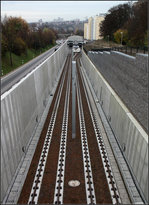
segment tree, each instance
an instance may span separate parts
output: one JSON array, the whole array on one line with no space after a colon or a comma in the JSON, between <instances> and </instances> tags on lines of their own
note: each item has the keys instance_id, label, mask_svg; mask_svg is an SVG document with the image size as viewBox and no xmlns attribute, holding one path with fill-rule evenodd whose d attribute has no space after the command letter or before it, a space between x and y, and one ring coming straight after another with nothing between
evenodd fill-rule
<instances>
[{"instance_id":1,"label":"tree","mask_svg":"<svg viewBox=\"0 0 149 205\"><path fill-rule=\"evenodd\" d=\"M75 34L75 35L84 36L84 31L82 30L76 29Z\"/></svg>"},{"instance_id":2,"label":"tree","mask_svg":"<svg viewBox=\"0 0 149 205\"><path fill-rule=\"evenodd\" d=\"M147 48L148 44L149 34L149 32L148 30L145 34L144 39L144 46L146 46Z\"/></svg>"},{"instance_id":3,"label":"tree","mask_svg":"<svg viewBox=\"0 0 149 205\"><path fill-rule=\"evenodd\" d=\"M132 19L131 17L127 23L126 23L125 27L126 27L128 31L128 35L130 39L130 42L132 46L139 46L144 45L145 37L145 36L147 32L147 1L142 1L144 0L137 2L133 5L132 9L133 11Z\"/></svg>"},{"instance_id":4,"label":"tree","mask_svg":"<svg viewBox=\"0 0 149 205\"><path fill-rule=\"evenodd\" d=\"M101 23L100 28L101 32L101 36L104 36L105 39L107 35L108 36L109 36L111 41L112 40L117 39L118 43L120 36L119 29L128 31L128 35L126 35L128 39L127 44L131 46L143 46L147 44L146 40L147 38L147 14L148 2L145 0L140 0L132 4L128 3L129 4L121 4L117 6L110 9L105 17L105 18Z\"/></svg>"},{"instance_id":5,"label":"tree","mask_svg":"<svg viewBox=\"0 0 149 205\"><path fill-rule=\"evenodd\" d=\"M43 33L44 45L47 46L47 44L51 45L49 44L54 44L54 43L56 39L55 33L54 33L52 29L45 28L43 31Z\"/></svg>"},{"instance_id":6,"label":"tree","mask_svg":"<svg viewBox=\"0 0 149 205\"><path fill-rule=\"evenodd\" d=\"M2 23L1 22L2 32L2 54L4 55L6 52L7 51L9 52L10 60L10 65L13 66L12 57L12 53L15 53L16 55L20 55L23 53L27 53L27 47L32 48L36 50L43 48L47 47L46 46L51 44L51 45L55 43L57 33L51 29L44 29L44 30L40 28L34 27L34 29L29 29L29 26L25 20L20 17L9 17L5 16L5 17Z\"/></svg>"},{"instance_id":7,"label":"tree","mask_svg":"<svg viewBox=\"0 0 149 205\"><path fill-rule=\"evenodd\" d=\"M28 42L29 48L33 48L33 49L37 50L41 48L45 48L47 45L51 45L55 43L56 38L55 33L52 29L46 28L42 29L44 30L40 29L36 30L38 31L30 31L28 35Z\"/></svg>"},{"instance_id":8,"label":"tree","mask_svg":"<svg viewBox=\"0 0 149 205\"><path fill-rule=\"evenodd\" d=\"M27 22L21 18L15 17L5 17L2 23L2 32L5 37L7 41L8 46L7 46L10 56L10 62L11 66L13 65L12 58L12 52L14 51L15 47L15 42L18 41L17 38L19 38L24 39L22 40L23 41L19 40L20 41L25 43L25 41L27 38L28 33L29 29ZM23 50L21 48L20 52L25 50Z\"/></svg>"},{"instance_id":9,"label":"tree","mask_svg":"<svg viewBox=\"0 0 149 205\"><path fill-rule=\"evenodd\" d=\"M2 56L4 56L8 50L8 45L6 37L2 34L1 35L1 40L2 38L1 45L1 50Z\"/></svg>"},{"instance_id":10,"label":"tree","mask_svg":"<svg viewBox=\"0 0 149 205\"><path fill-rule=\"evenodd\" d=\"M48 29L46 35L47 37L48 35L48 43L52 45L55 43L56 38L55 34L52 29Z\"/></svg>"},{"instance_id":11,"label":"tree","mask_svg":"<svg viewBox=\"0 0 149 205\"><path fill-rule=\"evenodd\" d=\"M26 49L26 43L21 39L23 38L17 37L14 42L13 51L12 49L13 53L15 53L17 55L21 55L21 53L25 53Z\"/></svg>"},{"instance_id":12,"label":"tree","mask_svg":"<svg viewBox=\"0 0 149 205\"><path fill-rule=\"evenodd\" d=\"M36 50L40 48L39 35L40 34L36 31L32 32L30 32L28 38L28 42L27 40L29 48L32 48Z\"/></svg>"},{"instance_id":13,"label":"tree","mask_svg":"<svg viewBox=\"0 0 149 205\"><path fill-rule=\"evenodd\" d=\"M128 41L128 31L125 29L126 30L122 29L118 29L114 34L114 39L117 43L121 44L122 42L123 46L125 44L126 45Z\"/></svg>"},{"instance_id":14,"label":"tree","mask_svg":"<svg viewBox=\"0 0 149 205\"><path fill-rule=\"evenodd\" d=\"M112 8L108 11L108 13L105 17L105 19L101 22L100 26L100 30L101 36L105 37L109 35L111 41L112 39L113 41L113 35L118 29L123 28L124 25L128 20L130 18L131 8L129 4L121 4L117 6Z\"/></svg>"},{"instance_id":15,"label":"tree","mask_svg":"<svg viewBox=\"0 0 149 205\"><path fill-rule=\"evenodd\" d=\"M52 29L53 32L55 36L55 40L58 39L58 32L56 30Z\"/></svg>"}]
</instances>

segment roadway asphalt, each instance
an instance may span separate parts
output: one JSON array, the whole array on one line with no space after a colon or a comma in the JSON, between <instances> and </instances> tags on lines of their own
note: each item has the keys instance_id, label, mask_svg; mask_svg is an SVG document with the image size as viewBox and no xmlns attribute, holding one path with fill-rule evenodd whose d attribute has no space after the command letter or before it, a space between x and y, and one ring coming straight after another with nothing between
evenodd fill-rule
<instances>
[{"instance_id":1,"label":"roadway asphalt","mask_svg":"<svg viewBox=\"0 0 149 205\"><path fill-rule=\"evenodd\" d=\"M19 81L30 72L34 69L40 64L47 58L55 52L55 47L58 47L56 46L47 51L43 53L37 57L20 67L14 71L8 74L8 75L1 78L1 95L5 92L7 91L15 84Z\"/></svg>"}]
</instances>

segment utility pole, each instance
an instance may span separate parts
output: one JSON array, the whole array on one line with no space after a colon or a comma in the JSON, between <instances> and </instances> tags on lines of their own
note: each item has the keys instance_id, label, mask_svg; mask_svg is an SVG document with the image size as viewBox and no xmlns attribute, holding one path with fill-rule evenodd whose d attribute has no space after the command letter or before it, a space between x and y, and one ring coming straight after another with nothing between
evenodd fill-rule
<instances>
[{"instance_id":1,"label":"utility pole","mask_svg":"<svg viewBox=\"0 0 149 205\"><path fill-rule=\"evenodd\" d=\"M110 48L109 41L109 35L107 36L108 38L108 45Z\"/></svg>"}]
</instances>

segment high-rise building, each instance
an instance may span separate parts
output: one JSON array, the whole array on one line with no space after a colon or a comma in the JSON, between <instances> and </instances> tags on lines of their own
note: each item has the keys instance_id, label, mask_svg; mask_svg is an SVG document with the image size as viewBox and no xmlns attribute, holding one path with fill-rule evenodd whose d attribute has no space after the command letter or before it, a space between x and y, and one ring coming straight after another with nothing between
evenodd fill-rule
<instances>
[{"instance_id":1,"label":"high-rise building","mask_svg":"<svg viewBox=\"0 0 149 205\"><path fill-rule=\"evenodd\" d=\"M91 40L96 40L101 39L100 34L100 25L101 21L105 20L104 19L104 15L96 15L95 17L91 17L88 19L88 23L85 23L84 26L84 39Z\"/></svg>"},{"instance_id":2,"label":"high-rise building","mask_svg":"<svg viewBox=\"0 0 149 205\"><path fill-rule=\"evenodd\" d=\"M88 39L87 32L88 34L87 28L88 30L88 23L84 23L84 39Z\"/></svg>"},{"instance_id":3,"label":"high-rise building","mask_svg":"<svg viewBox=\"0 0 149 205\"><path fill-rule=\"evenodd\" d=\"M92 41L93 35L93 18L91 16L88 20L88 39L91 39Z\"/></svg>"}]
</instances>

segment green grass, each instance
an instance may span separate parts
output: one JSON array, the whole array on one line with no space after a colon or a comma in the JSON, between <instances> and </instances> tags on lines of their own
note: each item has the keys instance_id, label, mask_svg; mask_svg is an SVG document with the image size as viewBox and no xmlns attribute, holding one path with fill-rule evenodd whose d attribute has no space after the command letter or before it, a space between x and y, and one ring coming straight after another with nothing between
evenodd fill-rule
<instances>
[{"instance_id":1,"label":"green grass","mask_svg":"<svg viewBox=\"0 0 149 205\"><path fill-rule=\"evenodd\" d=\"M11 67L10 61L10 57L8 51L5 56L3 56L1 60L2 64L1 72L1 76L3 76L16 69L26 63L32 59L36 57L42 53L48 50L54 46L55 45L50 45L43 49L37 50L31 49L27 49L27 54L21 54L20 56L16 55L13 52L12 54L12 58L13 66Z\"/></svg>"}]
</instances>

